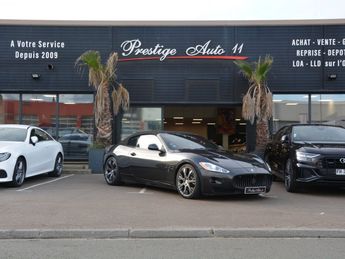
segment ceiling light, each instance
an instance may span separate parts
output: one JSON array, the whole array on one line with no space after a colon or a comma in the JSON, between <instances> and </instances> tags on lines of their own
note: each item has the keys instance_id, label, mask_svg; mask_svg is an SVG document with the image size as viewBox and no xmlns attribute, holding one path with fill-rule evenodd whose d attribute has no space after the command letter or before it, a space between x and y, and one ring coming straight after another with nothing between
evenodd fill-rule
<instances>
[{"instance_id":1,"label":"ceiling light","mask_svg":"<svg viewBox=\"0 0 345 259\"><path fill-rule=\"evenodd\" d=\"M175 125L184 125L184 123L175 123Z\"/></svg>"},{"instance_id":2,"label":"ceiling light","mask_svg":"<svg viewBox=\"0 0 345 259\"><path fill-rule=\"evenodd\" d=\"M237 118L236 117L235 121L241 121L241 119Z\"/></svg>"},{"instance_id":3,"label":"ceiling light","mask_svg":"<svg viewBox=\"0 0 345 259\"><path fill-rule=\"evenodd\" d=\"M204 119L200 118L193 118L193 121L202 121Z\"/></svg>"},{"instance_id":4,"label":"ceiling light","mask_svg":"<svg viewBox=\"0 0 345 259\"><path fill-rule=\"evenodd\" d=\"M192 121L192 124L201 124L201 122L199 121Z\"/></svg>"},{"instance_id":5,"label":"ceiling light","mask_svg":"<svg viewBox=\"0 0 345 259\"><path fill-rule=\"evenodd\" d=\"M184 117L174 117L172 118L177 120L180 119L184 119Z\"/></svg>"},{"instance_id":6,"label":"ceiling light","mask_svg":"<svg viewBox=\"0 0 345 259\"><path fill-rule=\"evenodd\" d=\"M216 125L216 123L214 122L211 122L207 123L207 125Z\"/></svg>"},{"instance_id":7,"label":"ceiling light","mask_svg":"<svg viewBox=\"0 0 345 259\"><path fill-rule=\"evenodd\" d=\"M245 123L239 123L239 125L244 126L247 124Z\"/></svg>"}]
</instances>

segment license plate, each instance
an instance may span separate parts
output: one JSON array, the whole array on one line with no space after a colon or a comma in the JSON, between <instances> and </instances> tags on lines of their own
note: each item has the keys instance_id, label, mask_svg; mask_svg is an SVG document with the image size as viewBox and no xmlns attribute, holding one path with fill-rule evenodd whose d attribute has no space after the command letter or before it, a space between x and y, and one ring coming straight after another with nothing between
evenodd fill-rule
<instances>
[{"instance_id":1,"label":"license plate","mask_svg":"<svg viewBox=\"0 0 345 259\"><path fill-rule=\"evenodd\" d=\"M255 194L266 193L266 187L262 186L263 187L245 187L244 193L247 194Z\"/></svg>"},{"instance_id":2,"label":"license plate","mask_svg":"<svg viewBox=\"0 0 345 259\"><path fill-rule=\"evenodd\" d=\"M336 169L336 175L343 175L344 177L345 173L345 169Z\"/></svg>"}]
</instances>

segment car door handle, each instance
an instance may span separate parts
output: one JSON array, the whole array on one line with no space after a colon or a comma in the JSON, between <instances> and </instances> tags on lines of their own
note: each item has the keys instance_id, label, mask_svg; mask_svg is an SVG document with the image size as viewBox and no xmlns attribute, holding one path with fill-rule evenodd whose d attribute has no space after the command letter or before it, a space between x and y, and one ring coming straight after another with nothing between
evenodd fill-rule
<instances>
[{"instance_id":1,"label":"car door handle","mask_svg":"<svg viewBox=\"0 0 345 259\"><path fill-rule=\"evenodd\" d=\"M132 156L136 156L136 154L137 153L133 152L129 154Z\"/></svg>"}]
</instances>

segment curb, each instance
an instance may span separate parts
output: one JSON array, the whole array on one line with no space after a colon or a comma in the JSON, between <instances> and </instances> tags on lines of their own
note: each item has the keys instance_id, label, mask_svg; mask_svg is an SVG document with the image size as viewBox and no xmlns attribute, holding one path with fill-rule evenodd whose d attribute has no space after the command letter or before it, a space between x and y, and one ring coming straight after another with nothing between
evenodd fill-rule
<instances>
[{"instance_id":1,"label":"curb","mask_svg":"<svg viewBox=\"0 0 345 259\"><path fill-rule=\"evenodd\" d=\"M61 229L57 230L51 229L34 229L0 230L0 239L123 239L166 238L345 238L345 229L314 229L300 228L296 229L278 228L259 228L255 229L243 228L219 229L206 228L192 229L174 229L170 228L168 229L112 229L108 230L100 229Z\"/></svg>"}]
</instances>

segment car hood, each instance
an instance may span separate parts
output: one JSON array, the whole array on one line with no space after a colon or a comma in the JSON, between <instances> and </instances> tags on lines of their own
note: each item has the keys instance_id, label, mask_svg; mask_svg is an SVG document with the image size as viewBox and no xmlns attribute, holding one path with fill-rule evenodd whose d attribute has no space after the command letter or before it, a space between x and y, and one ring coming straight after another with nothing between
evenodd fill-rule
<instances>
[{"instance_id":1,"label":"car hood","mask_svg":"<svg viewBox=\"0 0 345 259\"><path fill-rule=\"evenodd\" d=\"M20 142L4 141L0 141L0 153L5 152L7 152L15 149L18 148L23 147L21 146L25 143L24 142Z\"/></svg>"},{"instance_id":2,"label":"car hood","mask_svg":"<svg viewBox=\"0 0 345 259\"><path fill-rule=\"evenodd\" d=\"M306 152L309 153L315 153L323 155L345 155L345 143L312 143L312 145L304 146L298 149L300 151Z\"/></svg>"},{"instance_id":3,"label":"car hood","mask_svg":"<svg viewBox=\"0 0 345 259\"><path fill-rule=\"evenodd\" d=\"M204 157L223 167L227 169L242 168L266 168L265 165L262 160L254 155L248 154L234 154L226 151L218 150L188 150L189 153L192 153L196 155Z\"/></svg>"}]
</instances>

